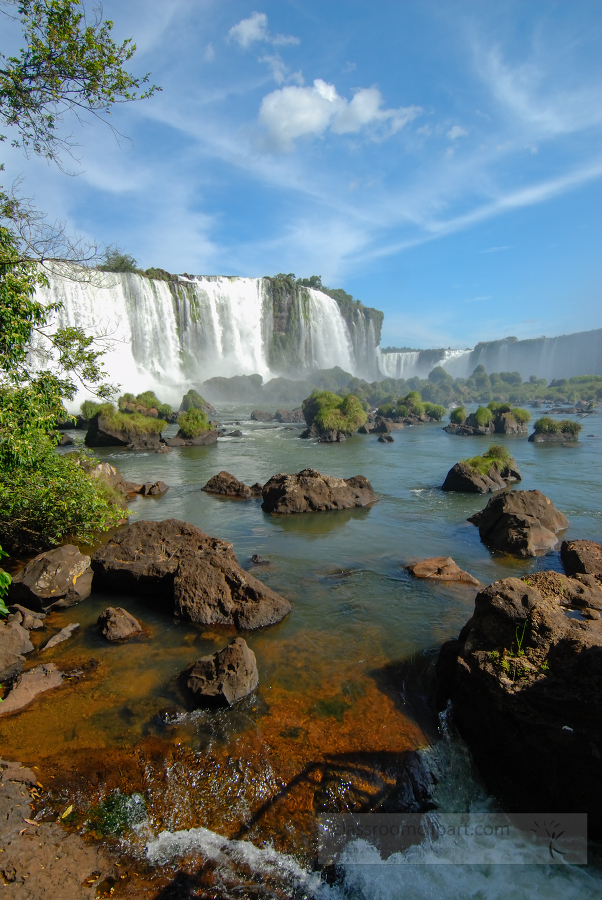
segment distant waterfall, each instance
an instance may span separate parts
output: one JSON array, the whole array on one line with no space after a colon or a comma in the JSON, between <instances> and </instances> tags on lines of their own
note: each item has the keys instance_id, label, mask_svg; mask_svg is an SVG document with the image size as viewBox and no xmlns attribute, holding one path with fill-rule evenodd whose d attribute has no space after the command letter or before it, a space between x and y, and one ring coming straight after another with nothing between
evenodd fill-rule
<instances>
[{"instance_id":1,"label":"distant waterfall","mask_svg":"<svg viewBox=\"0 0 602 900\"><path fill-rule=\"evenodd\" d=\"M437 366L441 366L448 370L452 362L469 355L471 351L455 350L430 350L383 352L379 350L378 361L382 378L407 379L414 377L426 378L431 370Z\"/></svg>"},{"instance_id":2,"label":"distant waterfall","mask_svg":"<svg viewBox=\"0 0 602 900\"><path fill-rule=\"evenodd\" d=\"M81 326L89 333L106 335L109 351L104 359L110 379L121 384L123 390L137 392L152 387L165 399L178 400L184 385L198 384L211 377L259 373L266 381L275 374L270 367L270 351L274 327L272 298L264 279L215 276L162 281L131 273L94 273L86 279L50 276L48 288L39 288L39 295L47 302L60 301L63 305L58 324ZM369 327L350 329L335 300L318 290L309 289L298 293L297 328L291 350L306 369L339 366L353 375L377 377L375 334Z\"/></svg>"}]
</instances>

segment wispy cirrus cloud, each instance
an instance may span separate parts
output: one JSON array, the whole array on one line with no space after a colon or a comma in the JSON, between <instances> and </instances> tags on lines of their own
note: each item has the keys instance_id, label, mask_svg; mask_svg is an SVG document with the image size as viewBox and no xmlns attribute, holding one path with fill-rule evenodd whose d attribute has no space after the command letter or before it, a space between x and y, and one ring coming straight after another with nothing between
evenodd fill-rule
<instances>
[{"instance_id":1,"label":"wispy cirrus cloud","mask_svg":"<svg viewBox=\"0 0 602 900\"><path fill-rule=\"evenodd\" d=\"M299 39L293 35L271 34L268 28L268 16L264 13L253 12L251 16L231 27L227 35L227 40L236 42L242 49L247 49L255 43L268 43L274 46L279 46L299 44Z\"/></svg>"}]
</instances>

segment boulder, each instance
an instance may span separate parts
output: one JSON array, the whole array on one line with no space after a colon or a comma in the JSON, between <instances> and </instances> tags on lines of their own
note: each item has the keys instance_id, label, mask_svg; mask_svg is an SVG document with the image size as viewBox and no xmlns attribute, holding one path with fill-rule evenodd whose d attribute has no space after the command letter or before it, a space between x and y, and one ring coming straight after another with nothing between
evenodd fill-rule
<instances>
[{"instance_id":1,"label":"boulder","mask_svg":"<svg viewBox=\"0 0 602 900\"><path fill-rule=\"evenodd\" d=\"M100 615L96 622L103 637L109 641L122 641L142 632L142 628L137 620L129 613L124 609L120 607L107 607Z\"/></svg>"},{"instance_id":2,"label":"boulder","mask_svg":"<svg viewBox=\"0 0 602 900\"><path fill-rule=\"evenodd\" d=\"M0 650L18 655L22 655L33 651L34 647L30 640L28 632L17 620L6 624L0 622Z\"/></svg>"},{"instance_id":3,"label":"boulder","mask_svg":"<svg viewBox=\"0 0 602 900\"><path fill-rule=\"evenodd\" d=\"M271 421L274 417L273 414L268 412L264 410L256 409L258 410L253 410L249 418L254 421L265 422Z\"/></svg>"},{"instance_id":4,"label":"boulder","mask_svg":"<svg viewBox=\"0 0 602 900\"><path fill-rule=\"evenodd\" d=\"M434 557L426 559L414 564L406 566L410 574L418 578L427 578L440 581L451 581L478 586L480 582L466 571L460 569L451 557Z\"/></svg>"},{"instance_id":5,"label":"boulder","mask_svg":"<svg viewBox=\"0 0 602 900\"><path fill-rule=\"evenodd\" d=\"M320 474L317 470L308 468L294 475L280 474L273 476L264 487L262 509L267 512L281 514L300 513L367 506L378 499L367 479L363 476L357 476L347 479L342 479Z\"/></svg>"},{"instance_id":6,"label":"boulder","mask_svg":"<svg viewBox=\"0 0 602 900\"><path fill-rule=\"evenodd\" d=\"M40 629L44 627L44 619L46 618L46 614L31 610L24 607L19 604L11 604L9 607L12 613L21 613L21 624L27 631Z\"/></svg>"},{"instance_id":7,"label":"boulder","mask_svg":"<svg viewBox=\"0 0 602 900\"><path fill-rule=\"evenodd\" d=\"M602 545L592 541L576 540L574 541L563 541L560 550L561 558L565 571L569 576L578 574L598 576L602 576Z\"/></svg>"},{"instance_id":8,"label":"boulder","mask_svg":"<svg viewBox=\"0 0 602 900\"><path fill-rule=\"evenodd\" d=\"M149 601L157 601L167 612L196 623L233 625L241 630L262 627L279 621L291 610L290 603L240 567L230 543L208 536L193 525L174 519L157 522L140 521L119 530L107 544L97 550L92 557L92 565L95 575L94 587L98 590L139 594Z\"/></svg>"},{"instance_id":9,"label":"boulder","mask_svg":"<svg viewBox=\"0 0 602 900\"><path fill-rule=\"evenodd\" d=\"M492 584L477 594L474 613L457 638L443 645L436 668L439 706L443 707L451 699L454 722L471 749L476 762L489 787L511 813L553 809L561 813L588 813L588 825L592 838L602 832L602 799L599 767L602 754L602 620L585 618L571 611L562 585L573 580L554 572L540 572L520 580L512 577Z\"/></svg>"},{"instance_id":10,"label":"boulder","mask_svg":"<svg viewBox=\"0 0 602 900\"><path fill-rule=\"evenodd\" d=\"M500 471L492 465L487 474L483 474L464 462L458 462L449 471L442 487L444 491L479 493L494 492L506 488L508 484L521 480L521 475L515 461L513 461Z\"/></svg>"},{"instance_id":11,"label":"boulder","mask_svg":"<svg viewBox=\"0 0 602 900\"><path fill-rule=\"evenodd\" d=\"M255 566L267 566L271 564L269 560L264 558L257 554L253 554L251 558L251 563Z\"/></svg>"},{"instance_id":12,"label":"boulder","mask_svg":"<svg viewBox=\"0 0 602 900\"><path fill-rule=\"evenodd\" d=\"M335 429L329 430L321 431L318 438L318 442L323 443L338 443L347 441L347 435L343 432Z\"/></svg>"},{"instance_id":13,"label":"boulder","mask_svg":"<svg viewBox=\"0 0 602 900\"><path fill-rule=\"evenodd\" d=\"M256 483L250 487L237 479L225 471L221 471L210 479L201 489L205 492L215 494L243 499L248 499L262 496L263 485Z\"/></svg>"},{"instance_id":14,"label":"boulder","mask_svg":"<svg viewBox=\"0 0 602 900\"><path fill-rule=\"evenodd\" d=\"M236 437L238 438L243 437L243 432L238 429L227 434L226 436L232 437Z\"/></svg>"},{"instance_id":15,"label":"boulder","mask_svg":"<svg viewBox=\"0 0 602 900\"><path fill-rule=\"evenodd\" d=\"M49 639L41 649L44 650L48 650L69 639L75 631L79 629L79 623L70 623Z\"/></svg>"},{"instance_id":16,"label":"boulder","mask_svg":"<svg viewBox=\"0 0 602 900\"><path fill-rule=\"evenodd\" d=\"M119 429L112 425L102 414L98 413L89 421L85 441L86 446L92 447L115 446L122 446L132 450L158 450L161 444L161 435L153 431L139 433L132 429Z\"/></svg>"},{"instance_id":17,"label":"boulder","mask_svg":"<svg viewBox=\"0 0 602 900\"><path fill-rule=\"evenodd\" d=\"M218 431L214 428L205 431L193 438L186 438L179 430L176 436L165 441L166 446L174 448L187 446L192 447L203 446L216 444L218 436Z\"/></svg>"},{"instance_id":18,"label":"boulder","mask_svg":"<svg viewBox=\"0 0 602 900\"><path fill-rule=\"evenodd\" d=\"M40 665L18 676L9 694L5 697L3 702L0 706L0 717L16 711L27 705L41 693L61 685L64 677L54 664L50 664Z\"/></svg>"},{"instance_id":19,"label":"boulder","mask_svg":"<svg viewBox=\"0 0 602 900\"><path fill-rule=\"evenodd\" d=\"M25 661L23 656L12 651L4 649L0 642L0 683L14 679L22 671Z\"/></svg>"},{"instance_id":20,"label":"boulder","mask_svg":"<svg viewBox=\"0 0 602 900\"><path fill-rule=\"evenodd\" d=\"M145 483L139 493L145 496L161 496L167 492L170 488L162 481L158 481L154 483Z\"/></svg>"},{"instance_id":21,"label":"boulder","mask_svg":"<svg viewBox=\"0 0 602 900\"><path fill-rule=\"evenodd\" d=\"M491 499L485 508L467 520L478 526L481 540L492 549L522 557L535 556L539 553L554 548L558 542L556 533L568 527L568 521L565 515L556 509L551 500L538 490L529 491L513 491Z\"/></svg>"},{"instance_id":22,"label":"boulder","mask_svg":"<svg viewBox=\"0 0 602 900\"><path fill-rule=\"evenodd\" d=\"M66 446L70 446L74 444L73 439L67 434L61 433L56 445L61 447Z\"/></svg>"},{"instance_id":23,"label":"boulder","mask_svg":"<svg viewBox=\"0 0 602 900\"><path fill-rule=\"evenodd\" d=\"M394 438L389 434L380 434L378 438L378 442L385 443L390 443L394 442Z\"/></svg>"},{"instance_id":24,"label":"boulder","mask_svg":"<svg viewBox=\"0 0 602 900\"><path fill-rule=\"evenodd\" d=\"M463 424L449 423L443 430L450 434L465 436L476 435L490 435L494 434L494 425L492 420L487 426L481 426L477 424L469 424L467 419L467 422Z\"/></svg>"},{"instance_id":25,"label":"boulder","mask_svg":"<svg viewBox=\"0 0 602 900\"><path fill-rule=\"evenodd\" d=\"M278 409L273 416L273 421L290 424L305 424L305 420L302 408L296 408L292 410Z\"/></svg>"},{"instance_id":26,"label":"boulder","mask_svg":"<svg viewBox=\"0 0 602 900\"><path fill-rule=\"evenodd\" d=\"M543 433L533 432L528 439L529 442L540 443L544 442L563 443L573 443L578 442L578 436L567 432L561 432Z\"/></svg>"},{"instance_id":27,"label":"boulder","mask_svg":"<svg viewBox=\"0 0 602 900\"><path fill-rule=\"evenodd\" d=\"M70 607L88 597L91 591L92 573L90 566L90 557L81 554L75 545L65 545L58 548L41 553L30 562L14 577L9 589L9 598L11 603L20 603L35 610L44 610Z\"/></svg>"},{"instance_id":28,"label":"boulder","mask_svg":"<svg viewBox=\"0 0 602 900\"><path fill-rule=\"evenodd\" d=\"M231 706L257 688L259 679L255 655L242 638L237 638L228 646L215 654L200 658L196 663L183 673L186 686L197 706L211 705Z\"/></svg>"}]
</instances>

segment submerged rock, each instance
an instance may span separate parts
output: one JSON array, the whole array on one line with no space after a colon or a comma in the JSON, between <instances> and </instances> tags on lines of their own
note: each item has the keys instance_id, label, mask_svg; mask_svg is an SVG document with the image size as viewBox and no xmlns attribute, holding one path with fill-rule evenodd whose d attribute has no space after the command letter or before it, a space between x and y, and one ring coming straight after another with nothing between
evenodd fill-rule
<instances>
[{"instance_id":1,"label":"submerged rock","mask_svg":"<svg viewBox=\"0 0 602 900\"><path fill-rule=\"evenodd\" d=\"M49 639L41 649L44 650L48 650L61 643L69 639L75 631L79 629L79 623L70 623Z\"/></svg>"},{"instance_id":2,"label":"submerged rock","mask_svg":"<svg viewBox=\"0 0 602 900\"><path fill-rule=\"evenodd\" d=\"M257 688L259 679L255 655L242 638L237 638L228 646L215 654L201 658L192 666L183 673L186 686L197 706L212 705L231 706Z\"/></svg>"},{"instance_id":3,"label":"submerged rock","mask_svg":"<svg viewBox=\"0 0 602 900\"><path fill-rule=\"evenodd\" d=\"M499 471L493 464L485 475L465 462L458 462L449 471L442 487L444 491L479 493L495 492L506 488L508 484L518 481L522 478L515 461L514 460Z\"/></svg>"},{"instance_id":4,"label":"submerged rock","mask_svg":"<svg viewBox=\"0 0 602 900\"><path fill-rule=\"evenodd\" d=\"M390 443L394 442L394 438L389 434L387 433L385 434L380 434L378 438L378 442L383 443Z\"/></svg>"},{"instance_id":5,"label":"submerged rock","mask_svg":"<svg viewBox=\"0 0 602 900\"><path fill-rule=\"evenodd\" d=\"M122 641L142 632L142 628L137 620L129 613L124 609L120 607L107 607L100 615L96 622L103 637L110 641Z\"/></svg>"},{"instance_id":6,"label":"submerged rock","mask_svg":"<svg viewBox=\"0 0 602 900\"><path fill-rule=\"evenodd\" d=\"M281 409L277 409L276 413L273 416L273 421L289 424L305 424L305 420L302 408L301 407L291 410Z\"/></svg>"},{"instance_id":7,"label":"submerged rock","mask_svg":"<svg viewBox=\"0 0 602 900\"><path fill-rule=\"evenodd\" d=\"M566 616L565 608L570 602L563 592L570 579L553 572L541 572L522 579L508 578L490 585L476 596L474 615L463 628L458 639L443 645L436 668L440 706L451 700L455 724L470 747L491 791L501 797L509 811L558 810L564 812L588 812L591 830L600 834L602 801L599 768L602 755L602 621ZM568 589L579 593L579 585Z\"/></svg>"},{"instance_id":8,"label":"submerged rock","mask_svg":"<svg viewBox=\"0 0 602 900\"><path fill-rule=\"evenodd\" d=\"M159 522L137 522L118 531L107 544L97 550L92 557L92 565L95 575L95 589L123 594L129 592L141 595L150 601L155 600L168 612L196 623L233 625L241 630L262 627L279 621L291 610L290 603L240 567L230 543L208 536L194 526L176 519L169 519Z\"/></svg>"},{"instance_id":9,"label":"submerged rock","mask_svg":"<svg viewBox=\"0 0 602 900\"><path fill-rule=\"evenodd\" d=\"M476 578L465 571L460 569L451 557L434 557L426 559L414 564L405 566L412 576L419 578L428 578L433 580L457 582L474 585L479 585L480 583Z\"/></svg>"},{"instance_id":10,"label":"submerged rock","mask_svg":"<svg viewBox=\"0 0 602 900\"><path fill-rule=\"evenodd\" d=\"M378 499L367 479L361 475L346 479L342 479L327 475L323 475L316 470L308 468L294 475L280 474L274 476L264 485L262 509L267 512L280 514L301 513L367 506Z\"/></svg>"},{"instance_id":11,"label":"submerged rock","mask_svg":"<svg viewBox=\"0 0 602 900\"><path fill-rule=\"evenodd\" d=\"M166 446L173 448L189 446L192 447L216 444L218 436L218 431L214 428L205 431L193 438L187 438L179 431L176 436L165 441Z\"/></svg>"},{"instance_id":12,"label":"submerged rock","mask_svg":"<svg viewBox=\"0 0 602 900\"><path fill-rule=\"evenodd\" d=\"M250 487L237 479L226 471L223 470L211 478L201 489L205 492L215 494L243 499L248 499L262 496L263 485L256 483Z\"/></svg>"},{"instance_id":13,"label":"submerged rock","mask_svg":"<svg viewBox=\"0 0 602 900\"><path fill-rule=\"evenodd\" d=\"M564 514L557 510L551 500L538 490L529 491L512 491L501 496L490 499L485 508L467 520L478 526L481 540L492 549L523 557L534 556L543 551L551 549L558 544L557 533L568 527L568 520Z\"/></svg>"},{"instance_id":14,"label":"submerged rock","mask_svg":"<svg viewBox=\"0 0 602 900\"><path fill-rule=\"evenodd\" d=\"M560 550L561 558L565 571L569 575L585 575L602 576L602 545L592 541L577 540L573 541L563 541Z\"/></svg>"},{"instance_id":15,"label":"submerged rock","mask_svg":"<svg viewBox=\"0 0 602 900\"><path fill-rule=\"evenodd\" d=\"M266 422L270 421L274 418L273 414L264 410L257 409L251 412L250 419L254 421Z\"/></svg>"},{"instance_id":16,"label":"submerged rock","mask_svg":"<svg viewBox=\"0 0 602 900\"><path fill-rule=\"evenodd\" d=\"M30 562L14 577L9 590L9 599L11 603L20 603L29 608L36 610L67 608L76 604L88 597L91 591L92 571L89 557L82 554L75 545L65 545L58 548L41 553Z\"/></svg>"}]
</instances>

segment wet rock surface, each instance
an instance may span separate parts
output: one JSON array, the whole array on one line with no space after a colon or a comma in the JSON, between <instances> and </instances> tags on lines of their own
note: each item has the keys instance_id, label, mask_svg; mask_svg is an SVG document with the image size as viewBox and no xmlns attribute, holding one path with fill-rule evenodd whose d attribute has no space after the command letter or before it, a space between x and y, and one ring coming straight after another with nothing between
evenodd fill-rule
<instances>
[{"instance_id":1,"label":"wet rock surface","mask_svg":"<svg viewBox=\"0 0 602 900\"><path fill-rule=\"evenodd\" d=\"M250 419L254 421L267 422L273 420L273 414L269 412L264 410L256 409L251 412Z\"/></svg>"},{"instance_id":2,"label":"wet rock surface","mask_svg":"<svg viewBox=\"0 0 602 900\"><path fill-rule=\"evenodd\" d=\"M449 581L456 582L478 586L480 584L478 580L467 572L461 569L457 565L451 557L432 557L406 567L410 574L417 578L426 578L441 581Z\"/></svg>"},{"instance_id":3,"label":"wet rock surface","mask_svg":"<svg viewBox=\"0 0 602 900\"><path fill-rule=\"evenodd\" d=\"M31 808L38 800L41 788L37 783L38 775L30 769L2 759L0 765L0 894L11 900L88 900L97 895L94 887L119 872L103 847L85 840L77 834L66 832L59 824L36 820Z\"/></svg>"},{"instance_id":4,"label":"wet rock surface","mask_svg":"<svg viewBox=\"0 0 602 900\"><path fill-rule=\"evenodd\" d=\"M307 468L294 475L280 474L274 476L264 485L262 509L266 512L280 514L303 513L366 506L374 502L378 499L367 479L360 475L345 480L322 474L316 470Z\"/></svg>"},{"instance_id":5,"label":"wet rock surface","mask_svg":"<svg viewBox=\"0 0 602 900\"><path fill-rule=\"evenodd\" d=\"M61 685L63 680L63 675L52 662L38 666L19 675L14 682L11 690L0 705L0 717L7 715L28 705L40 694Z\"/></svg>"},{"instance_id":6,"label":"wet rock surface","mask_svg":"<svg viewBox=\"0 0 602 900\"><path fill-rule=\"evenodd\" d=\"M386 433L388 434L383 434L379 435L378 440L378 442L383 443L393 443L394 439L391 434Z\"/></svg>"},{"instance_id":7,"label":"wet rock surface","mask_svg":"<svg viewBox=\"0 0 602 900\"><path fill-rule=\"evenodd\" d=\"M241 568L230 543L208 536L194 526L176 519L157 522L137 522L117 532L109 542L94 553L92 559L96 590L114 591L120 594L131 592L157 602L168 612L196 623L233 625L241 630L262 627L280 621L291 609L289 602Z\"/></svg>"},{"instance_id":8,"label":"wet rock surface","mask_svg":"<svg viewBox=\"0 0 602 900\"><path fill-rule=\"evenodd\" d=\"M514 460L510 464L499 471L493 465L485 475L464 462L458 462L449 471L442 487L443 491L449 491L475 493L487 493L505 489L509 484L521 480L521 474Z\"/></svg>"},{"instance_id":9,"label":"wet rock surface","mask_svg":"<svg viewBox=\"0 0 602 900\"><path fill-rule=\"evenodd\" d=\"M291 410L283 409L277 409L276 413L273 416L272 420L278 422L289 424L305 424L305 420L302 408L300 407Z\"/></svg>"},{"instance_id":10,"label":"wet rock surface","mask_svg":"<svg viewBox=\"0 0 602 900\"><path fill-rule=\"evenodd\" d=\"M215 654L203 657L183 673L187 689L197 706L212 705L230 706L249 694L258 686L259 678L255 655L242 638L238 638L228 646Z\"/></svg>"},{"instance_id":11,"label":"wet rock surface","mask_svg":"<svg viewBox=\"0 0 602 900\"><path fill-rule=\"evenodd\" d=\"M73 634L73 633L79 629L79 623L70 623L59 631L59 632L51 637L44 645L41 649L44 651L51 649L57 645L69 639Z\"/></svg>"},{"instance_id":12,"label":"wet rock surface","mask_svg":"<svg viewBox=\"0 0 602 900\"><path fill-rule=\"evenodd\" d=\"M565 570L568 575L590 575L602 577L602 545L592 541L580 540L563 541L561 545L561 559Z\"/></svg>"},{"instance_id":13,"label":"wet rock surface","mask_svg":"<svg viewBox=\"0 0 602 900\"><path fill-rule=\"evenodd\" d=\"M262 496L263 486L258 483L249 486L240 481L226 471L223 470L211 478L202 488L204 492L242 499L250 499Z\"/></svg>"},{"instance_id":14,"label":"wet rock surface","mask_svg":"<svg viewBox=\"0 0 602 900\"><path fill-rule=\"evenodd\" d=\"M89 596L91 591L92 573L89 557L80 553L79 549L73 545L65 545L58 548L40 553L14 577L9 590L9 602L22 604L26 607L35 610L47 610L51 608L65 608L74 605Z\"/></svg>"},{"instance_id":15,"label":"wet rock surface","mask_svg":"<svg viewBox=\"0 0 602 900\"><path fill-rule=\"evenodd\" d=\"M217 443L218 433L216 429L212 428L193 438L187 438L179 431L176 436L165 441L165 445L172 448L185 447L192 447L212 445Z\"/></svg>"},{"instance_id":16,"label":"wet rock surface","mask_svg":"<svg viewBox=\"0 0 602 900\"><path fill-rule=\"evenodd\" d=\"M590 834L600 834L602 828L600 766L602 751L602 620L567 616L567 607L585 585L554 572L541 572L521 579L509 578L494 583L477 594L473 616L463 628L458 639L443 645L436 668L440 704L452 700L454 719L491 790L500 796L507 808L514 811L551 810L588 813Z\"/></svg>"},{"instance_id":17,"label":"wet rock surface","mask_svg":"<svg viewBox=\"0 0 602 900\"><path fill-rule=\"evenodd\" d=\"M540 552L552 549L558 542L557 533L568 527L568 520L543 493L537 490L529 491L512 491L501 496L490 499L485 508L467 520L478 526L481 540L492 549L522 557L535 556Z\"/></svg>"},{"instance_id":18,"label":"wet rock surface","mask_svg":"<svg viewBox=\"0 0 602 900\"><path fill-rule=\"evenodd\" d=\"M121 607L108 607L99 616L97 623L100 632L105 639L109 641L124 641L142 632L142 628L139 622L131 614Z\"/></svg>"}]
</instances>

